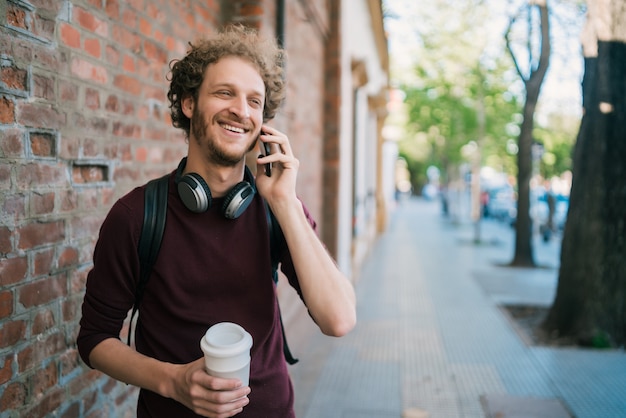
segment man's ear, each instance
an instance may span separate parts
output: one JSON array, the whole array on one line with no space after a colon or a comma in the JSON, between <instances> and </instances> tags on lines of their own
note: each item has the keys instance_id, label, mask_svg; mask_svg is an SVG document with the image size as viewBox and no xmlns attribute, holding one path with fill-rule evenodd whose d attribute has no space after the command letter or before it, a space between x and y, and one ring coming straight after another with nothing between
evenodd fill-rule
<instances>
[{"instance_id":1,"label":"man's ear","mask_svg":"<svg viewBox=\"0 0 626 418\"><path fill-rule=\"evenodd\" d=\"M194 105L195 105L193 97L190 95L186 95L181 101L181 109L184 114L187 118L191 119L193 112Z\"/></svg>"}]
</instances>

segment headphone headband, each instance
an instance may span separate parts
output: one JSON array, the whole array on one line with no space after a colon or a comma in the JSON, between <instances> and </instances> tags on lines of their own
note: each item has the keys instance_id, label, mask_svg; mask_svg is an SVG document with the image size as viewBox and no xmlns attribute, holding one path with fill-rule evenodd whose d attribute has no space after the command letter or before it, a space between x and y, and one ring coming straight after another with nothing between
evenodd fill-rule
<instances>
[{"instance_id":1,"label":"headphone headband","mask_svg":"<svg viewBox=\"0 0 626 418\"><path fill-rule=\"evenodd\" d=\"M180 198L188 209L195 213L202 213L207 211L211 207L212 201L212 197L210 189L204 179L197 173L191 173L183 174L184 169L188 158L184 157L178 165L175 175L175 180ZM236 219L245 211L252 201L256 193L256 189L253 175L249 168L245 165L244 172L244 181L238 183L227 193L221 211L222 215L229 219Z\"/></svg>"}]
</instances>

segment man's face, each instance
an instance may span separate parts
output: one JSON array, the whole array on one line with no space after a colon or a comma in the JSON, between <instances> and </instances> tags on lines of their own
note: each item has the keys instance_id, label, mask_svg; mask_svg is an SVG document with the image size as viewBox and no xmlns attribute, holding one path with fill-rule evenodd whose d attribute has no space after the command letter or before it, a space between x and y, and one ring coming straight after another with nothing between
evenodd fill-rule
<instances>
[{"instance_id":1,"label":"man's face","mask_svg":"<svg viewBox=\"0 0 626 418\"><path fill-rule=\"evenodd\" d=\"M191 101L192 110L191 115L190 145L202 152L209 159L220 166L233 166L242 161L246 153L254 148L263 122L263 111L265 96L265 87L262 79L256 68L249 61L236 57L225 57L207 67L204 80L199 90L197 102Z\"/></svg>"}]
</instances>

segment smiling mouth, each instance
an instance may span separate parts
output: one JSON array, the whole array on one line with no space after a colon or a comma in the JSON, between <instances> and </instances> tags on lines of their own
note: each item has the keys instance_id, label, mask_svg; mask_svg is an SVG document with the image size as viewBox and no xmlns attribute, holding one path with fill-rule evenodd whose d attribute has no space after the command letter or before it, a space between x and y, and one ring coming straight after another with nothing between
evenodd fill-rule
<instances>
[{"instance_id":1,"label":"smiling mouth","mask_svg":"<svg viewBox=\"0 0 626 418\"><path fill-rule=\"evenodd\" d=\"M223 124L223 123L219 126L222 127L222 128L232 132L242 134L246 132L247 131L243 128L236 127L228 124Z\"/></svg>"}]
</instances>

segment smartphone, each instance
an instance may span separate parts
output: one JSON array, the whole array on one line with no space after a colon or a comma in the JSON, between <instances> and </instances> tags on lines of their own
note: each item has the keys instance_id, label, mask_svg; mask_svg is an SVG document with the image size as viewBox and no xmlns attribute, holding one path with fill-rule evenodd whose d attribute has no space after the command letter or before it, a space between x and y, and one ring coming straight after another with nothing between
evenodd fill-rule
<instances>
[{"instance_id":1,"label":"smartphone","mask_svg":"<svg viewBox=\"0 0 626 418\"><path fill-rule=\"evenodd\" d=\"M268 143L263 142L259 140L261 144L262 152L264 156L268 156L270 154L271 150L270 144ZM264 169L266 176L271 177L271 163L266 163Z\"/></svg>"}]
</instances>

